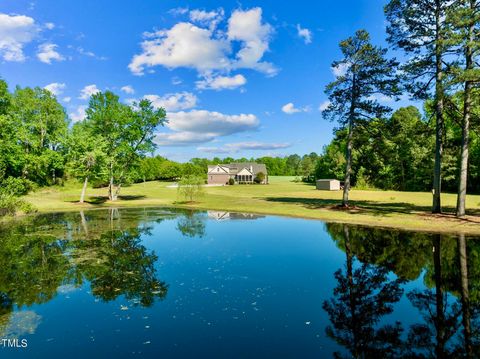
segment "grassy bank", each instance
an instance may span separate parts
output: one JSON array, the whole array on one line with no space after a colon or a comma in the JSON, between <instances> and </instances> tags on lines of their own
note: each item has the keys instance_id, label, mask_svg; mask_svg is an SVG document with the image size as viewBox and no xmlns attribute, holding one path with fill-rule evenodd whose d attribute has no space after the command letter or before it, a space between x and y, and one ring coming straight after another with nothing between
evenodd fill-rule
<instances>
[{"instance_id":1,"label":"grassy bank","mask_svg":"<svg viewBox=\"0 0 480 359\"><path fill-rule=\"evenodd\" d=\"M25 198L38 208L39 212L66 211L107 207L176 206L183 207L281 215L317 219L334 222L341 222L416 230L442 232L459 232L480 235L480 195L469 196L467 201L469 216L461 221L453 216L456 198L455 194L443 194L442 199L446 214L432 216L429 212L432 198L431 193L422 193L387 191L367 191L353 190L350 195L355 208L347 211L335 208L341 198L341 192L316 191L313 185L293 182L293 177L270 177L270 184L265 186L259 185L241 185L205 188L205 195L194 204L182 203L175 188L167 188L172 183L160 182L150 182L138 184L122 189L120 200L113 202L106 201L106 189L89 189L87 195L87 203L80 205L78 201L80 190L80 184L70 184L64 187L43 189L29 195Z\"/></svg>"}]
</instances>

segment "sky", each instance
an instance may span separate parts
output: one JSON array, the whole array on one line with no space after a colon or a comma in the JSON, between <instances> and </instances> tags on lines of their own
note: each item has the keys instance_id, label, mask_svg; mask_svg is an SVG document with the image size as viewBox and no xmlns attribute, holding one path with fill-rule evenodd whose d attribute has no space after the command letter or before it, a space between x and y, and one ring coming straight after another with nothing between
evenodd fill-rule
<instances>
[{"instance_id":1,"label":"sky","mask_svg":"<svg viewBox=\"0 0 480 359\"><path fill-rule=\"evenodd\" d=\"M156 153L173 160L185 161L193 157L243 157L280 156L318 152L332 139L335 124L322 119L321 110L326 104L325 86L334 79L333 61L341 58L338 43L361 28L370 32L374 44L385 46L385 20L383 12L384 0L211 1L107 0L0 0L0 76L8 82L11 90L16 86L45 87L54 93L65 108L72 122L82 120L91 94L108 89L116 93L126 103L145 98L167 110L168 125L159 129L155 140L158 146Z\"/></svg>"}]
</instances>

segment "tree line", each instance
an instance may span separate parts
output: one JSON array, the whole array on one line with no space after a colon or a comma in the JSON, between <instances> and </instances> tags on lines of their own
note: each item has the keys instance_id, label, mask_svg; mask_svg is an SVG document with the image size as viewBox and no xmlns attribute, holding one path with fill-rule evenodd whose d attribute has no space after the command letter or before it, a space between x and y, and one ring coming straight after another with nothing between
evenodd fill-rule
<instances>
[{"instance_id":1,"label":"tree line","mask_svg":"<svg viewBox=\"0 0 480 359\"><path fill-rule=\"evenodd\" d=\"M445 190L458 192L456 216L465 216L467 190L479 192L479 95L478 84L480 80L479 42L480 6L477 0L390 0L385 9L387 24L387 40L392 49L403 52L405 59L402 63L387 55L387 49L373 44L367 31L361 30L340 43L342 57L331 65L337 69L335 80L325 87L330 103L322 113L323 118L338 123L334 138L321 154L295 155L280 158L264 157L248 160L265 163L270 175L289 175L302 177L305 181L333 177L344 181L343 206L348 207L351 186L401 190L432 191L432 212L441 213L441 191ZM128 183L157 179L173 180L183 176L205 174L208 164L243 162L248 159L219 158L209 159L194 158L184 165L158 157L144 158L155 150L154 135L157 128L165 124L166 116L164 109L156 109L147 99L128 105L120 102L118 96L109 91L97 93L90 98L85 120L70 126L67 114L53 94L42 88L17 88L10 94L7 84L0 80L0 197L0 209L8 211L20 204L16 196L23 194L35 186L49 186L69 177L83 181L82 202L89 183L107 186L109 199L116 200L123 186ZM424 104L422 113L414 107L406 107L393 112L388 103L405 95Z\"/></svg>"},{"instance_id":2,"label":"tree line","mask_svg":"<svg viewBox=\"0 0 480 359\"><path fill-rule=\"evenodd\" d=\"M69 126L69 120L64 108L52 93L45 89L16 87L14 91L10 93L6 82L0 79L0 154L0 208L12 213L19 202L18 197L38 186L48 186L60 183L66 178L75 178L84 182L80 202L84 202L85 192L89 181L101 181L107 185L109 200L116 200L123 184L127 183L130 172L145 155L154 151L155 145L153 141L156 129L165 123L167 117L163 108L156 109L147 99L128 105L121 103L118 96L109 91L97 93L91 96L84 120Z\"/></svg>"},{"instance_id":3,"label":"tree line","mask_svg":"<svg viewBox=\"0 0 480 359\"><path fill-rule=\"evenodd\" d=\"M160 156L153 156L156 146L153 140L157 129L165 124L167 116L163 108L157 109L146 99L130 105L121 103L118 96L110 91L96 93L91 96L84 120L71 125L65 110L52 93L42 88L16 87L13 92L9 91L7 83L0 79L0 154L0 214L13 213L20 207L28 212L29 206L18 197L38 187L64 184L67 179L76 179L83 183L79 201L84 202L88 185L107 187L109 200L116 200L123 186L142 181L161 180L171 181L190 176L205 177L209 164L255 161L266 164L270 175L297 176L313 181L315 165L319 156L315 153L302 156L248 158L194 158L186 163L175 162Z\"/></svg>"},{"instance_id":4,"label":"tree line","mask_svg":"<svg viewBox=\"0 0 480 359\"><path fill-rule=\"evenodd\" d=\"M252 162L266 164L268 175L275 176L296 176L305 181L313 181L315 178L315 167L320 156L317 153L314 152L301 156L297 154L281 157L266 156L255 158L247 158L243 157L239 158L227 157L222 158L216 157L211 159L203 158L193 158L187 162L181 163L173 161L161 156L146 157L141 160L130 178L131 182L136 182L158 180L172 181L187 176L195 176L206 177L209 165Z\"/></svg>"},{"instance_id":5,"label":"tree line","mask_svg":"<svg viewBox=\"0 0 480 359\"><path fill-rule=\"evenodd\" d=\"M434 122L434 137L432 191L433 196L432 213L441 213L441 196L444 171L447 122L449 116L460 132L460 141L457 152L458 171L455 175L458 195L456 215L462 218L465 214L465 205L469 174L469 156L472 122L478 123L474 104L480 77L478 57L479 49L480 6L478 0L390 0L385 7L387 23L387 40L393 49L403 51L406 61L399 63L396 59L387 57L387 49L371 44L369 33L361 29L351 37L341 42L340 47L343 56L340 60L333 62L332 66L338 69L335 81L327 85L326 90L330 103L323 113L324 118L337 121L346 132L345 184L342 205L348 208L354 156L354 146L358 131L368 131L376 121L388 115L392 110L380 100L387 98L396 100L403 94L409 94L412 99L429 101L429 111Z\"/></svg>"}]
</instances>

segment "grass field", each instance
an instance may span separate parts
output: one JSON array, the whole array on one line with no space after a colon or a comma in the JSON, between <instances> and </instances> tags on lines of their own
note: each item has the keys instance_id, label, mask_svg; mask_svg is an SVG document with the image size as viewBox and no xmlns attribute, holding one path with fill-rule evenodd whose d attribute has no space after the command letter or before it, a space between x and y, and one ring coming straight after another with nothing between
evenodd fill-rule
<instances>
[{"instance_id":1,"label":"grass field","mask_svg":"<svg viewBox=\"0 0 480 359\"><path fill-rule=\"evenodd\" d=\"M240 185L220 187L207 187L203 196L194 203L185 203L178 197L176 188L166 188L172 183L160 182L150 182L138 184L123 188L120 198L117 202L109 202L106 197L107 192L105 188L87 190L87 203L80 205L78 201L80 190L80 184L70 183L63 187L53 187L35 192L25 197L41 212L64 211L108 207L171 206L280 215L317 219L333 222L341 222L416 230L442 232L458 232L480 235L480 195L469 196L467 202L469 215L460 221L453 216L457 196L453 194L443 194L442 199L445 213L441 215L433 215L429 213L432 197L430 193L383 191L371 191L351 190L352 209L344 210L336 207L342 196L342 192L317 191L313 185L293 182L293 177L270 177L270 185Z\"/></svg>"}]
</instances>

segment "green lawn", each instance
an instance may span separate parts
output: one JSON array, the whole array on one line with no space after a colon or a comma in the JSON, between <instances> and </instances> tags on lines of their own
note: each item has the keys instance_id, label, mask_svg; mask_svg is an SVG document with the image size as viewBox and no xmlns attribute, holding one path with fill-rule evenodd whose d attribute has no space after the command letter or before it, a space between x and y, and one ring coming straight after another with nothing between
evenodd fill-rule
<instances>
[{"instance_id":1,"label":"green lawn","mask_svg":"<svg viewBox=\"0 0 480 359\"><path fill-rule=\"evenodd\" d=\"M183 203L175 188L166 188L172 183L160 182L149 182L122 188L121 199L113 203L106 200L107 189L89 189L87 193L87 203L79 205L80 184L70 183L64 187L55 187L41 190L26 196L27 200L36 206L39 212L74 210L109 206L122 207L163 206L172 206L281 215L317 219L336 222L342 222L417 230L445 232L461 232L480 235L480 195L469 196L467 202L469 213L467 218L458 221L453 215L457 196L453 194L443 194L442 199L446 214L440 215L430 215L429 211L432 197L430 193L401 192L391 191L371 191L351 190L351 201L355 207L349 210L341 210L336 207L342 196L342 192L317 191L313 185L293 182L294 177L270 177L270 185L241 185L205 188L205 195L195 203Z\"/></svg>"}]
</instances>

